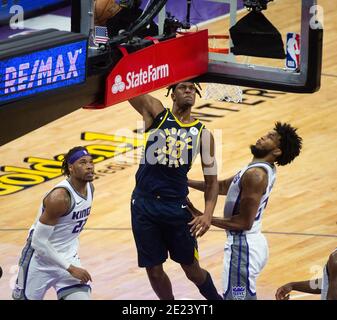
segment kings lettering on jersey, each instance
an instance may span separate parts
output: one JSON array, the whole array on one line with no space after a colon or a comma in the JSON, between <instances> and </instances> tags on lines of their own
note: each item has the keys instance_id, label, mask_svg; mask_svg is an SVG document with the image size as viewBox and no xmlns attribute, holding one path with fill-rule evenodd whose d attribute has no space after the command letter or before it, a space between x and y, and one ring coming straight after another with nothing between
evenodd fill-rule
<instances>
[{"instance_id":1,"label":"kings lettering on jersey","mask_svg":"<svg viewBox=\"0 0 337 320\"><path fill-rule=\"evenodd\" d=\"M91 207L89 207L87 208L82 210L76 211L75 210L72 214L72 219L75 220L81 219L85 217L88 217L90 213L91 209Z\"/></svg>"},{"instance_id":2,"label":"kings lettering on jersey","mask_svg":"<svg viewBox=\"0 0 337 320\"><path fill-rule=\"evenodd\" d=\"M78 247L78 238L86 223L91 211L94 190L92 184L88 182L86 188L87 197L84 197L77 192L71 184L69 179L64 179L55 186L52 190L59 188L62 188L68 191L70 198L71 207L68 212L59 218L55 227L53 233L49 239L50 243L54 246L57 251L64 253L66 257L72 257L77 253ZM38 221L44 210L43 200L42 202L37 215L36 221ZM34 230L36 222L35 222L30 230ZM49 191L45 197L50 193Z\"/></svg>"}]
</instances>

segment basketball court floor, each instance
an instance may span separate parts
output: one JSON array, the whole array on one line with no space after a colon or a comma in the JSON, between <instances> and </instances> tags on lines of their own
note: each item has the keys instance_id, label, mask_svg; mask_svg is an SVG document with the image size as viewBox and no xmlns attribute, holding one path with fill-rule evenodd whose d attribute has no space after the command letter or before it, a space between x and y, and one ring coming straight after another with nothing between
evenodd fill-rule
<instances>
[{"instance_id":1,"label":"basketball court floor","mask_svg":"<svg viewBox=\"0 0 337 320\"><path fill-rule=\"evenodd\" d=\"M335 206L337 198L337 52L335 24L337 17L337 9L333 1L325 0L318 3L324 8L324 44L321 89L313 94L299 94L243 88L243 102L239 104L198 99L193 111L215 135L218 152L219 179L229 177L251 160L249 146L274 126L275 121L288 122L297 127L299 133L303 138L303 151L293 163L284 167L279 167L275 186L263 218L263 231L269 243L269 260L257 283L258 299L273 299L277 288L286 282L318 278L330 252L335 249L337 241L337 218ZM49 167L49 173L43 173L43 165L53 164L57 156L78 145L87 146L102 156L96 164L95 197L90 217L80 238L80 255L83 266L92 274L93 299L157 299L148 282L145 270L137 268L137 256L130 223L130 198L135 182L139 149L134 143L135 129L140 127L140 118L129 104L125 102L102 110L88 110L80 109L43 127L0 147L1 182L11 183L12 188L0 196L0 263L4 273L0 281L0 299L11 299L11 287L15 281L19 256L43 195L62 179L57 168ZM212 274L216 286L220 292L222 288L221 278L223 251L226 236L222 230L212 227L199 241L200 264ZM171 279L176 299L203 299L197 289L186 278L179 266L168 259L164 267ZM270 7L277 5L279 11L268 10L265 15L283 32L292 23L285 18L293 0L271 2ZM200 161L198 158L188 176L193 179L203 179ZM191 189L190 198L197 207L203 209L203 195L197 191ZM171 100L165 97L166 89L153 92L154 97L160 98L167 107L171 106ZM207 27L215 33L220 32L226 22L220 20ZM221 217L225 198L220 195L214 215ZM290 299L319 299L319 297L294 292ZM56 299L52 290L47 295L46 299ZM35 171L27 171L35 162Z\"/></svg>"}]
</instances>

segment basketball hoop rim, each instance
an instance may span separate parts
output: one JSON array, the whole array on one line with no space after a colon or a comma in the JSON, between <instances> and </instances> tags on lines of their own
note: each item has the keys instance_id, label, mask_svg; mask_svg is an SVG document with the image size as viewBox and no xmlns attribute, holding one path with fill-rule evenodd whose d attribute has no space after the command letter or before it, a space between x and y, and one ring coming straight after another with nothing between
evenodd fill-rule
<instances>
[{"instance_id":1,"label":"basketball hoop rim","mask_svg":"<svg viewBox=\"0 0 337 320\"><path fill-rule=\"evenodd\" d=\"M208 47L208 52L215 53L225 54L229 54L229 48L214 48ZM230 38L229 35L208 35L208 39L226 39L228 40Z\"/></svg>"}]
</instances>

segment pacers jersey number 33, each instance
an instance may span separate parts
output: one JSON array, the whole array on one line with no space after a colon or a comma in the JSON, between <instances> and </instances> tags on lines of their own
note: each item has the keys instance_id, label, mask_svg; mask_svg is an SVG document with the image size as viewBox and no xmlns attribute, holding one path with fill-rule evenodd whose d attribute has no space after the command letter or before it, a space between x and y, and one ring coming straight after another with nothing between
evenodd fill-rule
<instances>
[{"instance_id":1,"label":"pacers jersey number 33","mask_svg":"<svg viewBox=\"0 0 337 320\"><path fill-rule=\"evenodd\" d=\"M181 123L168 108L164 113L159 115L150 129L146 133L145 158L145 162L149 164L160 164L169 167L177 168L182 166L186 166L190 167L199 151L200 134L204 126L198 119L193 122L188 124Z\"/></svg>"}]
</instances>

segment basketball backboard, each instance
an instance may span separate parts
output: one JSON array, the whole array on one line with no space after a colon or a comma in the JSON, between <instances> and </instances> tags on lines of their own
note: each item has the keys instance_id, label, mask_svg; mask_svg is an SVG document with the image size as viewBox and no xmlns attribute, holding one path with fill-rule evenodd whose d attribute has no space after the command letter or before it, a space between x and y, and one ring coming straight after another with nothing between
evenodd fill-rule
<instances>
[{"instance_id":1,"label":"basketball backboard","mask_svg":"<svg viewBox=\"0 0 337 320\"><path fill-rule=\"evenodd\" d=\"M289 92L310 93L317 91L320 86L322 51L323 23L323 8L317 5L317 0L294 0L286 11L278 12L278 2L269 2L267 10L261 12L266 16L280 17L269 21L279 30L288 30L280 35L284 42L285 59L258 58L247 56L235 56L231 53L229 54L209 53L209 64L207 73L196 79L202 82L212 82ZM238 0L207 0L219 2L229 3L231 7L230 14L230 21L227 16L223 18L224 22L222 31L218 28L209 29L209 34L229 34L229 28L244 16L248 14L248 10L244 8L238 12ZM231 47L230 39L226 44ZM252 42L254 42L254 34L252 33ZM203 28L208 28L207 24Z\"/></svg>"},{"instance_id":2,"label":"basketball backboard","mask_svg":"<svg viewBox=\"0 0 337 320\"><path fill-rule=\"evenodd\" d=\"M31 26L29 21L25 21L29 29L16 38L3 40L2 45L11 49L11 57L2 57L2 70L13 70L11 74L4 72L0 80L0 138L0 145L5 143L75 110L95 103L102 104L102 98L108 91L106 86L108 75L115 71L117 63L123 58L119 48L121 43L112 38L102 50L91 50L90 41L94 25L94 0L71 1L72 7L67 9L67 17L63 17L67 22L67 27L64 23L50 34L46 35L43 44L50 43L43 50L53 47L55 40L54 32L61 34L66 39L81 39L87 44L81 52L86 57L81 80L77 83L42 92L42 77L48 85L48 72L42 70L36 82L31 81L35 73L34 64L38 59L29 64L32 70L28 75L28 64L23 59L22 52L17 51L19 40L32 47L32 51L40 51L39 43L31 42ZM289 92L310 93L317 91L320 86L322 51L323 19L323 9L317 5L317 0L291 0L286 10L279 12L278 0L269 2L268 8L262 12L278 30L287 30L281 35L284 42L284 51L288 48L290 59L281 59L259 58L248 56L236 56L232 54L214 53L207 53L207 36L205 48L198 53L205 55L206 67L204 72L190 74L188 78L201 82L210 82ZM229 28L249 12L243 7L244 0L149 0L143 2L144 16L139 17L134 21L143 27L160 12L158 21L159 27L158 40L164 42L177 38L175 32L166 37L162 33L161 19L166 16L161 5L171 5L171 13L179 17L182 22L190 15L186 13L186 8L191 8L191 25L193 25L192 17L203 16L206 11L210 14L201 23L196 19L197 27L186 30L190 32L202 29L207 29L208 34L229 35ZM150 90L156 90L181 80L174 77L176 73L170 72L170 83L164 82ZM195 64L196 51L193 58L187 59L179 56L181 64L185 69L185 64ZM133 38L127 36L131 49L141 52L144 47L134 44ZM15 73L14 66L7 64L17 57L19 71ZM142 46L147 40L151 45L156 46L155 41L144 38L139 42ZM291 60L290 47L292 47L296 57ZM12 29L9 20L8 32L17 32ZM39 31L33 36L39 36L43 33L48 31ZM24 92L24 95L13 95L17 91ZM231 47L231 39L228 39L226 46ZM59 22L59 10L54 20ZM166 59L173 58L169 50ZM211 10L212 4L216 4L216 10ZM176 12L180 8L181 19ZM44 106L48 97L48 109ZM137 27L131 24L131 31ZM177 61L173 59L172 64L176 65ZM210 15L211 11L219 16ZM138 70L126 70L132 73ZM68 31L60 31L65 27ZM149 59L145 56L144 63ZM132 97L124 96L125 100ZM75 59L73 53L70 59ZM138 94L146 93L141 90ZM173 44L173 50L177 51Z\"/></svg>"}]
</instances>

